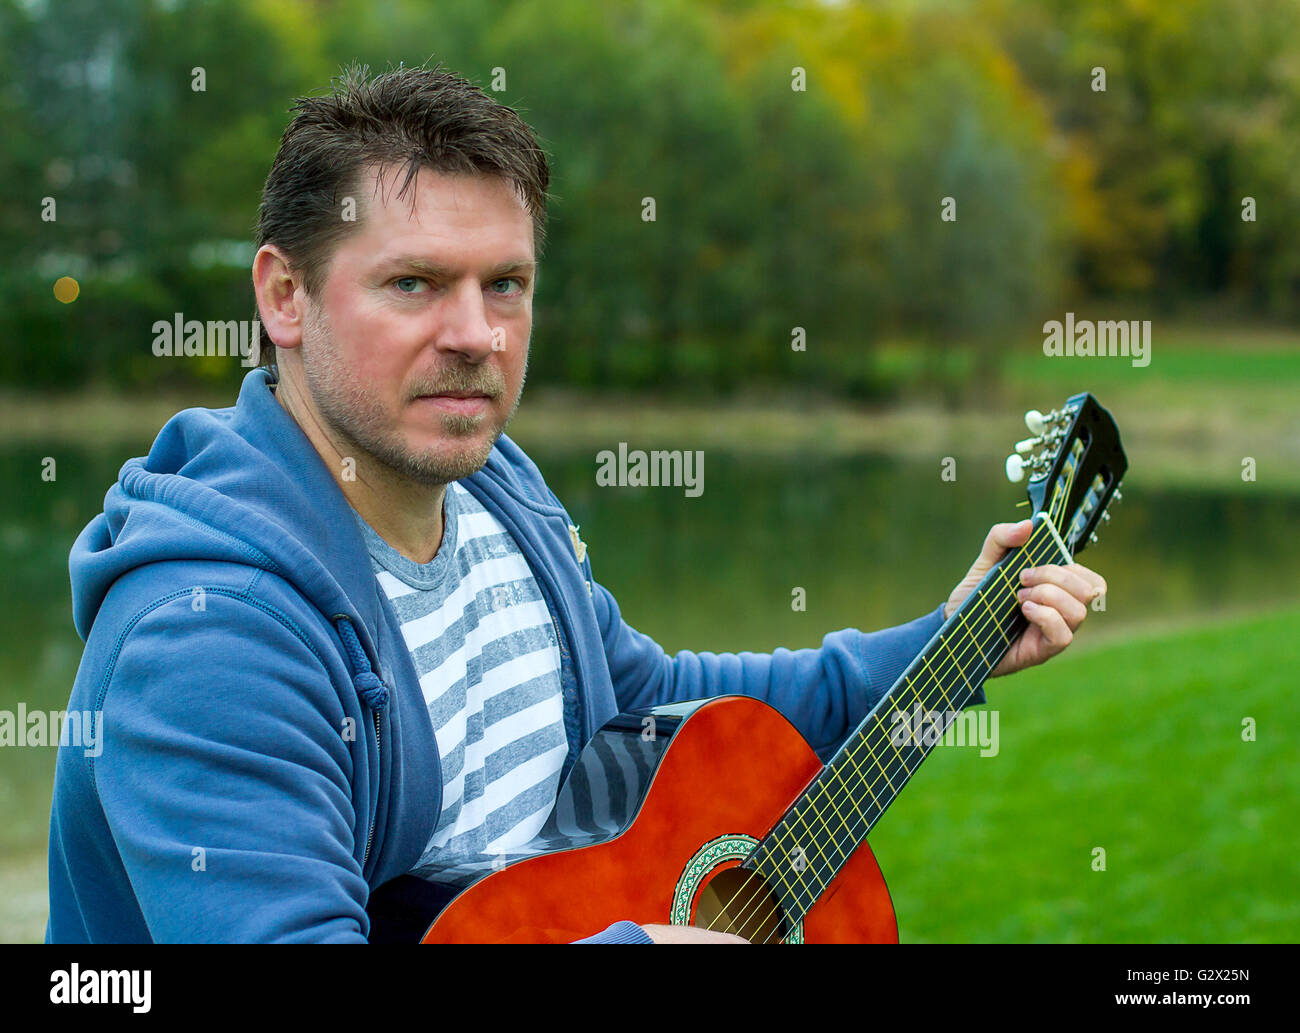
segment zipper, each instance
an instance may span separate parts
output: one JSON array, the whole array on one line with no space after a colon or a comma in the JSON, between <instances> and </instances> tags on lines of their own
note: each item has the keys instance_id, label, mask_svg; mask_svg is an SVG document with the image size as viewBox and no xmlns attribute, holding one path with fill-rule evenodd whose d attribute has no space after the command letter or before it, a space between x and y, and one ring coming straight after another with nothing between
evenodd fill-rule
<instances>
[{"instance_id":1,"label":"zipper","mask_svg":"<svg viewBox=\"0 0 1300 1033\"><path fill-rule=\"evenodd\" d=\"M377 813L370 823L365 849L363 854L362 865L364 866L368 859L372 844L375 826L377 822ZM377 759L379 759L381 746L380 737L380 725L378 713L372 710L372 716L376 735ZM377 769L381 766L377 764ZM378 805L377 800L376 813Z\"/></svg>"},{"instance_id":2,"label":"zipper","mask_svg":"<svg viewBox=\"0 0 1300 1033\"><path fill-rule=\"evenodd\" d=\"M373 668L366 656L365 649L355 631L352 618L347 613L338 613L333 617L347 652L351 669L362 668L369 673L383 685L385 684L379 673L381 669L376 653L376 662ZM380 717L377 709L365 701L363 696L360 702L371 711L376 741L376 779L381 782L382 740ZM375 813L369 823L366 842L361 863L364 867L370 855L378 816L379 796L377 792ZM349 634L344 636L342 629L346 623ZM392 691L391 686L388 691L390 703L392 700ZM351 647L355 645L355 652Z\"/></svg>"},{"instance_id":3,"label":"zipper","mask_svg":"<svg viewBox=\"0 0 1300 1033\"><path fill-rule=\"evenodd\" d=\"M568 641L561 632L559 621L561 615L568 617L567 605L559 586L552 578L550 571L546 571L547 577L543 578L532 561L528 559L528 564L533 570L534 576L544 596L549 595L548 608L557 637L557 644L561 658L561 683L563 688L563 666L567 660L573 668L573 701L575 732L577 739L576 750L580 752L586 731L585 727L587 716L580 697L576 657L568 647Z\"/></svg>"}]
</instances>

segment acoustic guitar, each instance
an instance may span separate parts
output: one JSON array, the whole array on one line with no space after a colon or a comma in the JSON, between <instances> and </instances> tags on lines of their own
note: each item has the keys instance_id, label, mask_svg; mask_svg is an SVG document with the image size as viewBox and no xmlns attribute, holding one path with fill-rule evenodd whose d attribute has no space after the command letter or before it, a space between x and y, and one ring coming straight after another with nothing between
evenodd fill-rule
<instances>
[{"instance_id":1,"label":"acoustic guitar","mask_svg":"<svg viewBox=\"0 0 1300 1033\"><path fill-rule=\"evenodd\" d=\"M781 714L754 698L728 695L621 714L600 730L575 762L533 851L507 857L454 895L428 926L421 942L569 942L592 934L623 918L642 924L689 924L738 934L754 943L897 942L897 923L887 886L865 838L957 716L1027 624L1017 597L1019 571L1030 566L1070 561L1093 540L1128 466L1115 423L1090 394L1081 393L1045 416L1033 410L1025 416L1031 434L1007 461L1008 478L1026 481L1034 528L1026 544L1004 556L954 612L887 693L825 763ZM890 717L915 711L943 716L920 735Z\"/></svg>"}]
</instances>

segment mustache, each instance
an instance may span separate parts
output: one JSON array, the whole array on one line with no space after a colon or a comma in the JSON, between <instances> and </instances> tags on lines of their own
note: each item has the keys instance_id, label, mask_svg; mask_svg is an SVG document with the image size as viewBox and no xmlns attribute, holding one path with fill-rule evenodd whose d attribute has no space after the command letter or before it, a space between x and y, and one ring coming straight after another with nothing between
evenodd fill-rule
<instances>
[{"instance_id":1,"label":"mustache","mask_svg":"<svg viewBox=\"0 0 1300 1033\"><path fill-rule=\"evenodd\" d=\"M481 366L455 366L438 373L436 378L424 384L413 394L412 398L430 395L453 393L472 393L495 397L503 393L505 389L505 380L501 372L493 367Z\"/></svg>"}]
</instances>

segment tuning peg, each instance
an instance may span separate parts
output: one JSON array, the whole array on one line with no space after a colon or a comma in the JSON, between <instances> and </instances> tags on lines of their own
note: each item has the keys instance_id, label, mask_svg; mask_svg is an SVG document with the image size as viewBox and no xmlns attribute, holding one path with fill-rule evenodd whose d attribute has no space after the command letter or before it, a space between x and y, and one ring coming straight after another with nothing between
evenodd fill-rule
<instances>
[{"instance_id":1,"label":"tuning peg","mask_svg":"<svg viewBox=\"0 0 1300 1033\"><path fill-rule=\"evenodd\" d=\"M1121 502L1123 497L1120 491L1116 490L1113 495L1112 502Z\"/></svg>"},{"instance_id":2,"label":"tuning peg","mask_svg":"<svg viewBox=\"0 0 1300 1033\"><path fill-rule=\"evenodd\" d=\"M1090 535L1090 542L1095 544L1099 541L1098 537L1095 532Z\"/></svg>"},{"instance_id":3,"label":"tuning peg","mask_svg":"<svg viewBox=\"0 0 1300 1033\"><path fill-rule=\"evenodd\" d=\"M1028 430L1036 436L1042 435L1046 425L1045 419L1042 413L1035 409L1031 409L1025 413L1025 422Z\"/></svg>"},{"instance_id":4,"label":"tuning peg","mask_svg":"<svg viewBox=\"0 0 1300 1033\"><path fill-rule=\"evenodd\" d=\"M1005 468L1006 476L1010 482L1015 483L1023 480L1025 464L1020 455L1016 454L1012 454L1007 457Z\"/></svg>"},{"instance_id":5,"label":"tuning peg","mask_svg":"<svg viewBox=\"0 0 1300 1033\"><path fill-rule=\"evenodd\" d=\"M1109 523L1110 519L1108 511L1103 511L1101 515L1102 521Z\"/></svg>"},{"instance_id":6,"label":"tuning peg","mask_svg":"<svg viewBox=\"0 0 1300 1033\"><path fill-rule=\"evenodd\" d=\"M1020 441L1015 444L1015 449L1017 453L1026 454L1030 452L1044 440L1040 437L1034 437Z\"/></svg>"}]
</instances>

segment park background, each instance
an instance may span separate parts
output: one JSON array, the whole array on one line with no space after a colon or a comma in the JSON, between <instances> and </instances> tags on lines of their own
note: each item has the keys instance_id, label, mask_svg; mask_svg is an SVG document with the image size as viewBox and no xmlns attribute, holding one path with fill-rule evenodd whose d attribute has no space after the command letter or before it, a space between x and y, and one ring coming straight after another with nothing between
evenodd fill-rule
<instances>
[{"instance_id":1,"label":"park background","mask_svg":"<svg viewBox=\"0 0 1300 1033\"><path fill-rule=\"evenodd\" d=\"M1300 529L1300 6L1286 0L795 3L749 0L200 2L0 0L0 464L0 546L8 589L0 600L0 710L63 708L81 655L70 612L67 553L128 457L144 454L161 424L182 407L232 405L244 370L237 358L156 358L151 348L155 320L253 318L249 270L258 196L294 96L322 92L343 64L441 63L495 93L537 129L553 163L551 222L537 292L528 390L510 433L532 454L583 530L598 578L618 596L628 621L671 650L817 646L826 630L895 624L932 610L966 569L990 523L1015 517L1022 494L1000 472L1024 412L1090 389L1118 420L1131 461L1122 502L1086 562L1109 579L1108 600L1062 659L987 687L1000 718L1000 752L939 748L871 836L907 941L1296 941L1296 851ZM0 941L43 937L52 747L0 749ZM705 494L662 488L595 488L596 451L634 447L705 450ZM1152 320L1151 362L1043 355L1043 322L1076 318ZM54 297L61 276L80 285L74 302ZM807 590L806 612L791 609L793 587ZM57 220L41 220L44 197L57 199ZM956 221L940 219L943 197L956 200ZM656 221L642 220L642 198L656 198Z\"/></svg>"}]
</instances>

